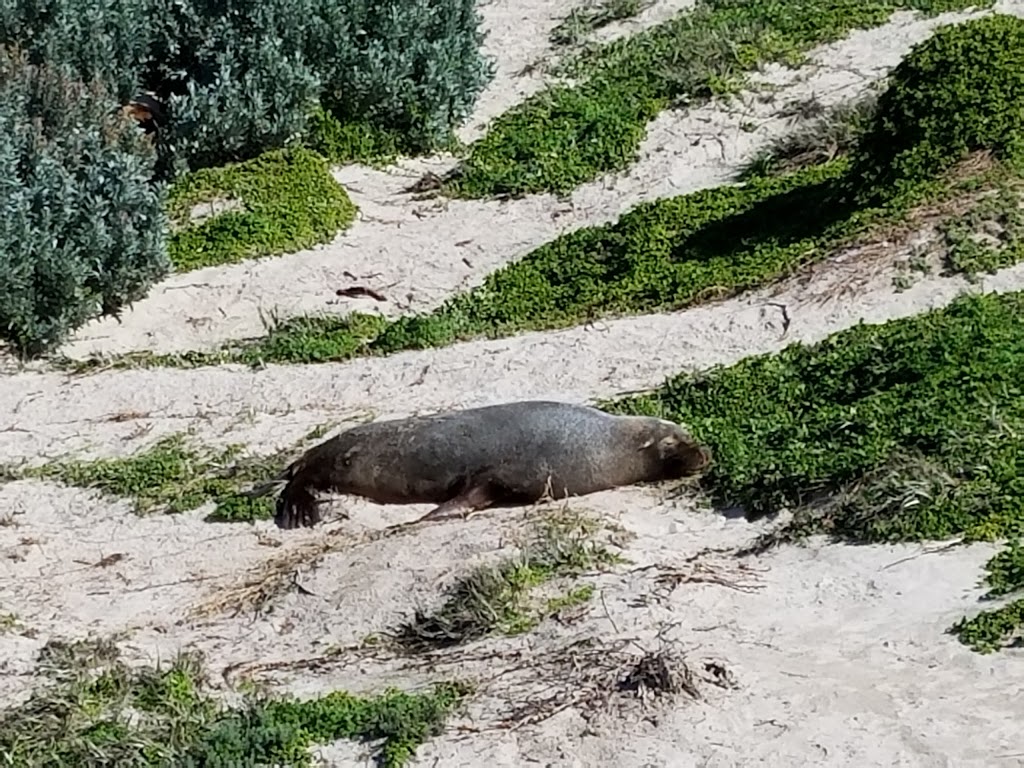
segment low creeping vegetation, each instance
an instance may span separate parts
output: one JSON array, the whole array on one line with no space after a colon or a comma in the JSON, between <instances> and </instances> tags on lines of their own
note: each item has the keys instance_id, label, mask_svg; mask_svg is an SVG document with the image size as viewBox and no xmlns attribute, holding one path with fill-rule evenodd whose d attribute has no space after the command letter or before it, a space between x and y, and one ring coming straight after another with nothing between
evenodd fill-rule
<instances>
[{"instance_id":1,"label":"low creeping vegetation","mask_svg":"<svg viewBox=\"0 0 1024 768\"><path fill-rule=\"evenodd\" d=\"M341 185L335 181L325 159L308 149L297 148L289 150L276 150L242 163L200 170L180 177L169 190L167 206L173 232L169 242L169 255L175 270L181 271L232 263L251 258L297 251L328 242L355 220L356 208ZM197 221L205 206L214 210L215 216ZM228 210L216 211L216 205L226 205Z\"/></svg>"},{"instance_id":2,"label":"low creeping vegetation","mask_svg":"<svg viewBox=\"0 0 1024 768\"><path fill-rule=\"evenodd\" d=\"M464 684L445 682L419 694L390 690L373 697L359 697L337 691L309 701L249 694L239 707L225 707L206 692L207 683L198 654L182 654L165 667L132 667L122 661L114 644L102 641L50 642L40 651L40 667L47 680L26 702L0 711L0 763L31 768L49 766L111 766L173 765L188 768L252 765L311 766L310 746L342 740L382 741L376 763L387 768L398 768L408 762L422 743L439 733L447 717L470 691Z\"/></svg>"},{"instance_id":3,"label":"low creeping vegetation","mask_svg":"<svg viewBox=\"0 0 1024 768\"><path fill-rule=\"evenodd\" d=\"M998 608L983 611L973 618L963 618L950 629L963 643L982 653L987 653L1011 646L1024 646L1024 597L1020 597ZM981 599L988 601L1006 596L1024 592L1024 549L1019 539L1011 542L1009 546L990 560L986 567L987 575L984 582L991 588Z\"/></svg>"},{"instance_id":4,"label":"low creeping vegetation","mask_svg":"<svg viewBox=\"0 0 1024 768\"><path fill-rule=\"evenodd\" d=\"M462 145L454 134L432 138L429 147L408 134L364 121L343 123L329 111L317 107L310 116L303 137L303 145L323 156L331 163L338 165L361 163L381 167L395 161L400 155L420 155L428 148L432 151L461 151Z\"/></svg>"},{"instance_id":5,"label":"low creeping vegetation","mask_svg":"<svg viewBox=\"0 0 1024 768\"><path fill-rule=\"evenodd\" d=\"M263 481L280 470L287 461L325 433L325 427L316 427L296 445L265 457L244 455L242 445L232 445L220 450L192 444L181 434L175 434L161 439L140 453L121 458L80 461L58 461L30 468L6 468L2 475L7 479L45 479L71 486L96 489L108 495L132 499L135 513L144 514L158 510L171 514L193 510L209 502L215 502L215 508L206 519L211 522L249 522L273 517L274 497L249 498L241 493L249 484Z\"/></svg>"},{"instance_id":6,"label":"low creeping vegetation","mask_svg":"<svg viewBox=\"0 0 1024 768\"><path fill-rule=\"evenodd\" d=\"M606 406L616 412L654 414L686 423L714 451L715 463L701 481L717 505L742 507L751 517L793 510L793 520L757 542L753 551L818 532L855 542L898 542L958 538L964 542L1020 538L1024 530L1024 388L1024 292L962 297L943 309L879 325L859 325L811 346L792 345L778 354L751 357L731 366L674 378L653 394L623 399ZM1011 583L1004 562L1019 563L1018 553L997 562L993 586Z\"/></svg>"},{"instance_id":7,"label":"low creeping vegetation","mask_svg":"<svg viewBox=\"0 0 1024 768\"><path fill-rule=\"evenodd\" d=\"M470 146L468 155L446 188L449 195L472 198L545 192L566 193L601 174L622 170L635 159L649 121L669 106L693 106L740 89L744 75L767 61L798 65L811 47L840 39L855 29L882 25L895 10L906 9L932 14L992 4L987 0L880 0L869 4L855 0L838 0L824 5L813 0L698 0L694 8L639 34L585 50L564 67L566 73L583 81L578 85L557 85L546 89L496 119L485 136Z\"/></svg>"},{"instance_id":8,"label":"low creeping vegetation","mask_svg":"<svg viewBox=\"0 0 1024 768\"><path fill-rule=\"evenodd\" d=\"M593 587L584 584L552 598L538 599L533 593L538 587L554 580L575 576L584 571L606 567L620 560L595 538L599 527L595 522L577 515L564 516L546 519L531 532L520 553L491 564L479 566L458 579L448 590L444 603L432 612L419 612L387 637L407 653L461 645L498 633L511 635L526 632L548 617L587 602L593 594Z\"/></svg>"},{"instance_id":9,"label":"low creeping vegetation","mask_svg":"<svg viewBox=\"0 0 1024 768\"><path fill-rule=\"evenodd\" d=\"M879 98L876 115L852 155L849 192L855 201L865 204L910 193L915 185L932 178L973 152L985 150L1019 172L1024 171L1024 19L1002 13L938 28L933 35L915 47L892 72L887 89ZM986 61L985 68L978 68L977 61Z\"/></svg>"}]
</instances>

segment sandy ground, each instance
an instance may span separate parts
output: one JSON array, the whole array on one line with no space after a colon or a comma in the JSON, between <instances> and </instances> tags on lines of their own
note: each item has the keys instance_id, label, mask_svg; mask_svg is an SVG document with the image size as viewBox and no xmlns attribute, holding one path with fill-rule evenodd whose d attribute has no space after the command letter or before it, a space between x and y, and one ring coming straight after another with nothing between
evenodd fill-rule
<instances>
[{"instance_id":1,"label":"sandy ground","mask_svg":"<svg viewBox=\"0 0 1024 768\"><path fill-rule=\"evenodd\" d=\"M1024 766L1020 651L980 657L944 633L952 622L978 609L980 569L994 548L977 546L926 555L924 546L842 548L817 542L739 561L710 549L743 546L769 523L749 523L668 498L661 489L635 488L594 495L570 504L625 528L621 546L633 565L589 577L599 594L574 620L548 621L526 636L488 640L439 658L435 671L352 652L317 670L298 668L261 675L281 689L304 695L340 688L366 692L464 674L481 681L480 693L446 732L419 751L417 766L729 766L784 765L875 766ZM666 376L818 339L862 321L881 322L946 304L962 291L1024 289L1024 266L1005 270L976 284L931 274L900 293L892 284L911 248L930 241L925 230L914 241L843 253L777 286L683 312L613 320L596 326L320 366L112 371L81 377L27 371L0 377L0 463L63 455L116 456L136 452L164 435L188 429L210 443L240 442L263 454L288 445L317 425L541 396L580 402L656 385ZM118 633L130 659L154 661L188 647L205 651L216 680L229 665L300 661L358 641L438 602L442 588L475 563L499 556L534 511L506 510L376 541L367 532L421 514L427 507L384 507L348 498L336 503L352 517L311 531L279 532L272 524L214 525L201 521L207 511L138 519L124 503L81 490L25 481L0 486L0 613L13 612L26 629L0 633L0 700L15 702L29 693L35 651L51 636ZM362 220L330 246L278 259L181 275L158 288L119 324L100 322L84 330L69 353L189 349L260 332L259 313L365 309L360 303L326 305L347 270L394 299L383 308L390 314L428 308L565 230L611 220L638 202L723 183L770 138L794 127L774 114L787 101L815 95L826 104L854 96L875 81L937 23L899 14L891 24L816 51L813 65L797 72L773 68L761 78L780 87L773 103L750 95L734 103L658 118L635 167L581 188L567 201L542 195L512 202L416 203L400 192L424 168L447 160L411 162L385 173L354 166L336 171L362 209ZM679 647L697 671L710 661L729 671L736 687L701 684L704 701L680 700L652 713L597 714L574 706L535 726L495 731L494 721L554 688L577 690L576 673L511 674L517 662L541 669L586 637L608 650ZM534 1L483 4L500 70L469 131L537 88L514 73L547 53L546 35L572 4ZM311 595L289 588L265 610L254 614L246 595L292 574ZM344 742L317 751L326 766L368 766L366 750ZM663 587L653 566L717 578ZM673 6L656 4L639 22L661 19ZM1024 14L1024 3L1003 3L999 9Z\"/></svg>"}]
</instances>

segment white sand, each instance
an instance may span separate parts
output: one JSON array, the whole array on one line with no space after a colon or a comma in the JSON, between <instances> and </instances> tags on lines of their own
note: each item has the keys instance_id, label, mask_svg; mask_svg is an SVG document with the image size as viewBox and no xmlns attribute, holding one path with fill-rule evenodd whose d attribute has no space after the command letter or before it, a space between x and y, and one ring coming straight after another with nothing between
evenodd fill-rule
<instances>
[{"instance_id":1,"label":"white sand","mask_svg":"<svg viewBox=\"0 0 1024 768\"><path fill-rule=\"evenodd\" d=\"M851 766L1022 766L1020 650L979 656L943 632L956 620L979 609L981 566L995 549L981 545L915 557L924 547L794 546L744 561L746 573L726 553L685 560L708 547L741 547L765 527L668 500L656 489L624 489L588 497L571 505L619 523L634 536L622 544L635 565L590 578L600 594L574 624L547 622L523 638L484 640L434 674L350 655L345 664L271 675L280 689L306 695L338 688L371 691L459 674L481 678L481 691L451 728L420 750L415 766L687 766L806 765ZM584 401L651 386L681 369L700 368L822 337L862 321L881 322L946 304L962 291L1024 289L1024 267L1005 270L976 286L932 274L900 294L891 282L909 246L898 243L869 252L845 253L773 288L674 314L617 319L594 326L321 366L117 371L76 378L27 371L0 378L0 462L64 455L119 456L137 451L164 435L187 429L212 443L242 442L261 453L288 445L318 424L531 397ZM304 659L359 640L439 601L439 590L473 563L496 556L522 527L526 511L501 511L384 540L366 541L359 533L420 514L426 507L384 507L348 498L337 501L352 519L301 532L278 532L272 524L218 526L201 522L208 509L176 517L136 518L126 503L34 481L0 485L0 613L12 612L35 634L0 633L0 700L16 700L30 691L34 652L51 636L120 632L130 658L154 661L189 646L205 650L214 674L234 663ZM415 203L399 192L430 162L410 162L389 174L353 167L339 170L364 217L333 245L287 257L182 275L157 288L122 321L93 324L68 348L73 354L198 348L260 332L259 313L364 309L359 301L327 306L346 269L390 297L387 314L427 309L567 229L613 220L638 202L725 183L745 160L792 124L771 116L785 101L816 95L826 104L853 96L875 81L937 23L899 14L893 23L818 51L813 66L796 73L772 69L763 78L782 87L773 105L756 100L659 117L635 167L579 189L568 202L542 195L512 202ZM739 688L700 687L707 699L660 710L654 723L633 715L586 720L577 708L513 733L482 730L534 695L529 680L487 680L518 652L537 661L586 636L607 644L630 638L651 649L656 635L685 649L693 665L710 659L732 671ZM532 0L482 5L502 75L488 91L471 130L535 88L513 74L546 52L546 35L570 3ZM290 590L260 616L226 610L199 619L189 611L297 552L320 547L327 555L301 558L297 579L313 596ZM683 583L668 593L655 586L653 571L629 572L630 567L658 564L694 569L698 563L755 587L744 592L716 583ZM345 742L318 750L328 766L367 765L365 750ZM999 9L1024 14L1024 2L1003 3ZM655 6L644 17L658 20L667 6ZM784 333L782 304L791 321Z\"/></svg>"}]
</instances>

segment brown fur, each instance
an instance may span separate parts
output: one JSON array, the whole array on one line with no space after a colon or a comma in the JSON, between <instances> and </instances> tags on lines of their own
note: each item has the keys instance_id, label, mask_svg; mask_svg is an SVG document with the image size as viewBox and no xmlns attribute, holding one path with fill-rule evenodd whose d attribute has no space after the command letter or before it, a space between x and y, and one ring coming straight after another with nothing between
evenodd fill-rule
<instances>
[{"instance_id":1,"label":"brown fur","mask_svg":"<svg viewBox=\"0 0 1024 768\"><path fill-rule=\"evenodd\" d=\"M710 462L712 454L675 423L650 417L613 415L591 407L548 401L520 401L505 404L356 426L310 449L273 480L250 493L255 496L280 487L275 522L281 529L315 525L320 519L316 492L333 492L358 495L383 504L433 503L439 505L420 520L441 518L454 513L466 513L490 507L532 503L548 495L557 499L633 484L680 478L702 472Z\"/></svg>"}]
</instances>

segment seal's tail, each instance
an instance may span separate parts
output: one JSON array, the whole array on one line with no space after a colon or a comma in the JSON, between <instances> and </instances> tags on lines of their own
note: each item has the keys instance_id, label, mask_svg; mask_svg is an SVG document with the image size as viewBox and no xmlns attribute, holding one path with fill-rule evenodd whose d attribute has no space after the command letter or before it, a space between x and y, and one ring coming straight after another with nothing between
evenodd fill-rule
<instances>
[{"instance_id":1,"label":"seal's tail","mask_svg":"<svg viewBox=\"0 0 1024 768\"><path fill-rule=\"evenodd\" d=\"M263 497L274 493L278 494L275 510L275 523L279 528L290 529L302 526L310 527L320 521L316 499L303 485L301 475L304 464L301 458L288 465L277 475L239 494L247 498Z\"/></svg>"},{"instance_id":2,"label":"seal's tail","mask_svg":"<svg viewBox=\"0 0 1024 768\"><path fill-rule=\"evenodd\" d=\"M246 491L242 495L251 498L266 496L273 492L278 493L275 511L275 523L279 528L290 529L301 527L311 527L320 522L319 501L309 487L308 463L303 456L287 466L276 476Z\"/></svg>"},{"instance_id":3,"label":"seal's tail","mask_svg":"<svg viewBox=\"0 0 1024 768\"><path fill-rule=\"evenodd\" d=\"M277 499L274 522L279 528L290 529L301 527L311 527L320 522L319 500L304 483L293 480L285 485Z\"/></svg>"}]
</instances>

